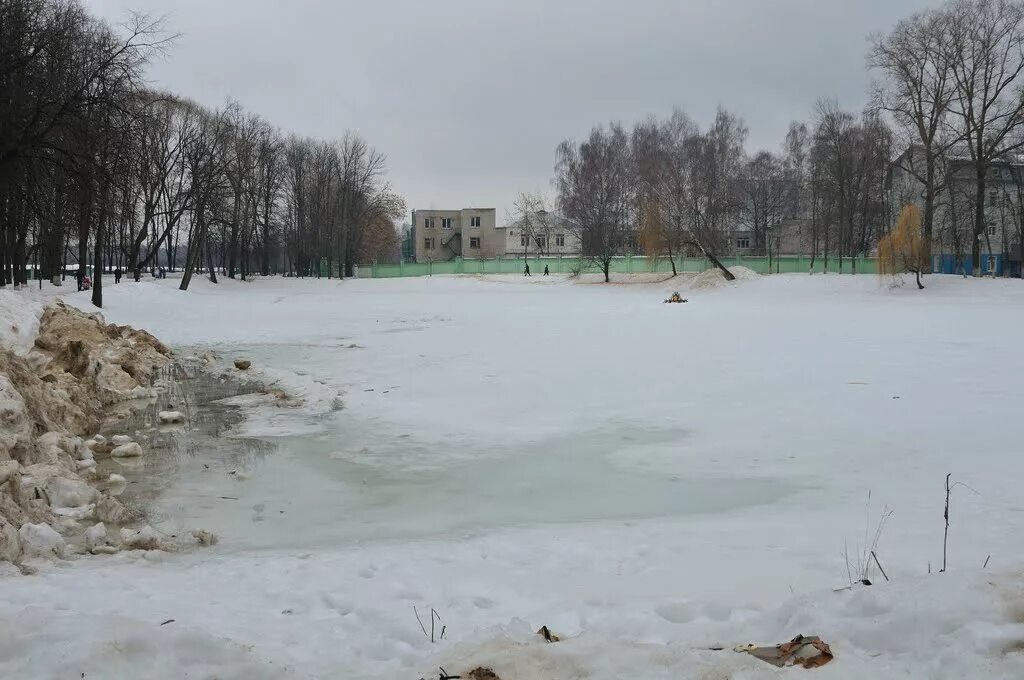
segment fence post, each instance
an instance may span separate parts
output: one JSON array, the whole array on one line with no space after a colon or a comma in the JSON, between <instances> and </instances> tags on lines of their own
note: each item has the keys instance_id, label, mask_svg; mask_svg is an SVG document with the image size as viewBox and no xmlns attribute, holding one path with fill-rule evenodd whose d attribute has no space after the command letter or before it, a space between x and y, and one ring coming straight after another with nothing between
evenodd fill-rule
<instances>
[{"instance_id":1,"label":"fence post","mask_svg":"<svg viewBox=\"0 0 1024 680\"><path fill-rule=\"evenodd\" d=\"M399 277L404 276L404 258L400 257L399 266Z\"/></svg>"}]
</instances>

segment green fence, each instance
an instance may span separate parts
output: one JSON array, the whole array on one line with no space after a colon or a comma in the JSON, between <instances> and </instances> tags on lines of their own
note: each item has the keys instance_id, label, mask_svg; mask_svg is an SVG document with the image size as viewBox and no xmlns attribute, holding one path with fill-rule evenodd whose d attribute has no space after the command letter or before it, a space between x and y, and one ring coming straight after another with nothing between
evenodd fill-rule
<instances>
[{"instance_id":1,"label":"green fence","mask_svg":"<svg viewBox=\"0 0 1024 680\"><path fill-rule=\"evenodd\" d=\"M601 273L598 263L573 257L532 257L525 261L521 258L471 259L457 258L453 260L432 262L401 262L397 264L374 264L358 265L359 278L379 278L463 274L523 274L525 262L529 263L532 274L541 274L546 265L553 274L588 273ZM820 257L814 258L813 265L810 256L785 256L769 258L765 256L732 256L719 259L726 267L743 266L759 273L801 273L825 271L825 260ZM612 259L611 271L615 273L670 273L673 265L668 258L650 258L643 256L623 256ZM876 258L858 257L860 258L829 258L828 272L875 274L877 270ZM713 266L707 258L675 258L676 270L683 273L700 273Z\"/></svg>"}]
</instances>

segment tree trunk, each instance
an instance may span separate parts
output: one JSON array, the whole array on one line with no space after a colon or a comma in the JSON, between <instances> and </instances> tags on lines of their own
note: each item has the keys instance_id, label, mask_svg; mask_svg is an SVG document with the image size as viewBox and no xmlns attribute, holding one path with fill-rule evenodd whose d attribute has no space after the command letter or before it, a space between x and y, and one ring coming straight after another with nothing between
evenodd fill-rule
<instances>
[{"instance_id":1,"label":"tree trunk","mask_svg":"<svg viewBox=\"0 0 1024 680\"><path fill-rule=\"evenodd\" d=\"M725 279L729 281L735 280L735 276L726 268L714 254L704 248L701 243L695 241L691 243L700 250L702 254L710 260L714 266L721 270Z\"/></svg>"},{"instance_id":2,"label":"tree trunk","mask_svg":"<svg viewBox=\"0 0 1024 680\"><path fill-rule=\"evenodd\" d=\"M932 249L933 230L935 210L935 160L929 150L926 159L924 205L922 230L924 266L925 273L931 273L933 256Z\"/></svg>"},{"instance_id":3,"label":"tree trunk","mask_svg":"<svg viewBox=\"0 0 1024 680\"><path fill-rule=\"evenodd\" d=\"M206 253L209 270L209 280L216 285L218 283L212 249L210 245L208 229L204 230L205 236L203 246Z\"/></svg>"},{"instance_id":4,"label":"tree trunk","mask_svg":"<svg viewBox=\"0 0 1024 680\"><path fill-rule=\"evenodd\" d=\"M980 276L980 237L984 232L986 226L985 219L984 205L986 186L986 169L979 164L977 169L976 180L974 227L971 246L972 258L972 276Z\"/></svg>"},{"instance_id":5,"label":"tree trunk","mask_svg":"<svg viewBox=\"0 0 1024 680\"><path fill-rule=\"evenodd\" d=\"M93 285L91 298L92 304L98 308L102 308L103 304L102 295L102 291L103 241L103 225L101 221L97 226L94 247L94 264Z\"/></svg>"}]
</instances>

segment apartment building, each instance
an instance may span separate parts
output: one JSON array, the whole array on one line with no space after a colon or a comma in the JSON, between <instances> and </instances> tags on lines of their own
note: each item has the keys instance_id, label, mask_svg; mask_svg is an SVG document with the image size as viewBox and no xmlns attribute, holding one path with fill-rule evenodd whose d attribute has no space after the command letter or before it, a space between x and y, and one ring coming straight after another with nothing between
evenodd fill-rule
<instances>
[{"instance_id":1,"label":"apartment building","mask_svg":"<svg viewBox=\"0 0 1024 680\"><path fill-rule=\"evenodd\" d=\"M458 257L469 259L494 258L505 254L505 229L496 225L496 210L492 208L465 208L458 210L413 210L412 215L412 232L415 243L415 257L417 262L431 262L452 260Z\"/></svg>"}]
</instances>

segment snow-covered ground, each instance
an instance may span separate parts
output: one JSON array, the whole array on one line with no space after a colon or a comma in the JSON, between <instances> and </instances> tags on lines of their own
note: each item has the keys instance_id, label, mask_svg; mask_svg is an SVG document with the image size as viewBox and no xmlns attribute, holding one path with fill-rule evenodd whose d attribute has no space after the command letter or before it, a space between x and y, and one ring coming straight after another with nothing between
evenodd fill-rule
<instances>
[{"instance_id":1,"label":"snow-covered ground","mask_svg":"<svg viewBox=\"0 0 1024 680\"><path fill-rule=\"evenodd\" d=\"M781 642L803 632L831 642L837 660L814 673L823 677L1024 677L1024 554L1019 419L1024 373L1024 285L1016 281L929 277L927 290L893 289L875 277L781 275L710 288L689 279L627 285L574 284L560 277L481 277L332 281L269 279L213 285L198 280L183 294L173 279L105 287L106 318L144 328L186 353L204 348L253 361L253 370L306 401L301 409L256 408L242 431L275 440L277 452L254 461L243 482L225 475L185 476L156 502L170 524L211 529L223 536L220 546L188 555L115 556L44 568L38 577L0 580L0 677L174 678L187 677L418 678L490 664L502 678L590 678L771 677L781 672L730 648L741 642ZM871 568L872 586L842 591L890 509L876 552L891 582ZM948 574L938 574L942 559L945 473L953 478ZM431 645L413 615L414 604L426 622L434 606L446 625L445 641ZM531 632L543 625L570 639L548 646ZM676 288L690 301L683 306L661 303ZM65 298L87 309L87 292Z\"/></svg>"}]
</instances>

